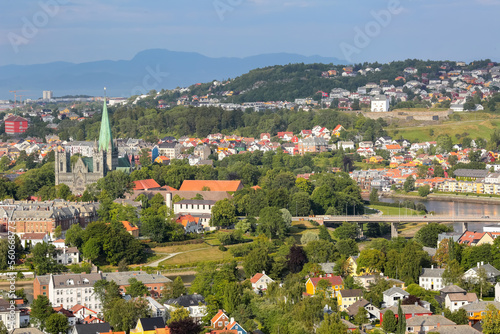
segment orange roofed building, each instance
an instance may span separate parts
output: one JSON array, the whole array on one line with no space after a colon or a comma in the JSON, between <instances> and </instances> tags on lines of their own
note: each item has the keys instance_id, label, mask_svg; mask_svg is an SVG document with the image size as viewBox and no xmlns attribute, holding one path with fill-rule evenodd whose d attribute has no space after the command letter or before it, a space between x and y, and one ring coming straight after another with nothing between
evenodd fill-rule
<instances>
[{"instance_id":1,"label":"orange roofed building","mask_svg":"<svg viewBox=\"0 0 500 334\"><path fill-rule=\"evenodd\" d=\"M134 186L133 190L158 190L162 187L153 179L144 179L146 180L142 180L132 181L134 182Z\"/></svg>"},{"instance_id":2,"label":"orange roofed building","mask_svg":"<svg viewBox=\"0 0 500 334\"><path fill-rule=\"evenodd\" d=\"M243 183L239 180L232 181L206 180L184 180L179 190L180 191L210 191L231 192L235 192L238 190L243 189Z\"/></svg>"},{"instance_id":3,"label":"orange roofed building","mask_svg":"<svg viewBox=\"0 0 500 334\"><path fill-rule=\"evenodd\" d=\"M128 233L134 237L139 237L139 228L136 228L138 227L132 225L130 222L126 221L121 221L121 222Z\"/></svg>"},{"instance_id":4,"label":"orange roofed building","mask_svg":"<svg viewBox=\"0 0 500 334\"><path fill-rule=\"evenodd\" d=\"M229 323L229 319L227 315L222 311L224 310L219 310L217 314L211 319L211 327L217 330L223 330Z\"/></svg>"}]
</instances>

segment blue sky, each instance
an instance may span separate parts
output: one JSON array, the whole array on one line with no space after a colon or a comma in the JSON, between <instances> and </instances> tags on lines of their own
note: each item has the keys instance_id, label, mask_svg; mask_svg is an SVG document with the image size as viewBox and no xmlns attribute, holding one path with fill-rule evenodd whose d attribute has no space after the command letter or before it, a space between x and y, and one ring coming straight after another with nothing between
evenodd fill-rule
<instances>
[{"instance_id":1,"label":"blue sky","mask_svg":"<svg viewBox=\"0 0 500 334\"><path fill-rule=\"evenodd\" d=\"M0 65L13 64L32 64L59 61L82 62L107 59L131 59L137 52L152 48L162 48L180 51L192 51L215 57L226 56L242 57L265 53L284 52L340 58L355 61L389 61L408 58L431 59L469 60L490 58L500 62L500 19L500 0L322 0L184 0L180 1L80 0L26 0L22 1L4 1L0 6ZM377 13L385 13L383 24L376 22ZM359 31L371 34L365 39L359 37ZM45 10L40 4L46 4Z\"/></svg>"}]
</instances>

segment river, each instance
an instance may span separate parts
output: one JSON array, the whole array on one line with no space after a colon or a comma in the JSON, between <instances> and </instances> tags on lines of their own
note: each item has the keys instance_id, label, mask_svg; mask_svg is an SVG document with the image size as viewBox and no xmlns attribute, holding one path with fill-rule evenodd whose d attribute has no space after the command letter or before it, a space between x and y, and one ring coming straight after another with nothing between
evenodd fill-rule
<instances>
[{"instance_id":1,"label":"river","mask_svg":"<svg viewBox=\"0 0 500 334\"><path fill-rule=\"evenodd\" d=\"M428 212L432 211L437 215L455 216L458 217L464 215L471 215L495 217L500 217L500 204L488 204L472 203L448 201L440 201L411 199L407 199L411 201L424 204ZM404 198L391 198L381 197L378 201L389 203L394 203L400 201L402 202L408 200ZM469 230L474 231L482 231L482 227L485 224L477 224L469 224ZM461 233L461 228L460 224L454 224L454 230ZM402 215L404 209L402 209Z\"/></svg>"}]
</instances>

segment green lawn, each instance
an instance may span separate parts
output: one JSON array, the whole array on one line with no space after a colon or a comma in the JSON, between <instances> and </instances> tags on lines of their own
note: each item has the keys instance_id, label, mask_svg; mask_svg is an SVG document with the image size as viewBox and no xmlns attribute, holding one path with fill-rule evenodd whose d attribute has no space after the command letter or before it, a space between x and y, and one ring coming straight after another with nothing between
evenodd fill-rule
<instances>
[{"instance_id":1,"label":"green lawn","mask_svg":"<svg viewBox=\"0 0 500 334\"><path fill-rule=\"evenodd\" d=\"M447 121L440 124L431 125L427 124L423 124L419 126L388 128L388 134L396 137L400 136L413 142L416 141L420 142L427 141L435 141L438 135L442 134L446 134L451 137L453 143L458 143L462 139L456 137L457 134L464 138L464 134L471 138L482 138L489 139L490 135L500 126L500 119L495 115L480 113L462 113L460 121Z\"/></svg>"},{"instance_id":2,"label":"green lawn","mask_svg":"<svg viewBox=\"0 0 500 334\"><path fill-rule=\"evenodd\" d=\"M411 209L407 209L403 207L401 208L396 207L392 207L376 205L371 205L368 207L379 210L381 211L383 215L392 216L400 216L398 215L405 216L417 216L419 215L417 211Z\"/></svg>"}]
</instances>

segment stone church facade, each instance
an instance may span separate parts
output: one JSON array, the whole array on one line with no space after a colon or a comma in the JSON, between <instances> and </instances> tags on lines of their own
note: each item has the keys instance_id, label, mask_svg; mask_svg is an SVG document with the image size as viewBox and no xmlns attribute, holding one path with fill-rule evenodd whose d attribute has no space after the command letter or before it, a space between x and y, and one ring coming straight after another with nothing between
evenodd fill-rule
<instances>
[{"instance_id":1,"label":"stone church facade","mask_svg":"<svg viewBox=\"0 0 500 334\"><path fill-rule=\"evenodd\" d=\"M63 149L55 152L55 185L64 184L68 185L74 195L82 195L87 186L106 176L109 171L120 170L130 173L131 165L128 157L118 158L118 149L116 143L112 138L107 107L105 98L104 102L99 139L94 145L92 157L79 157L75 164L71 166L71 154Z\"/></svg>"}]
</instances>

